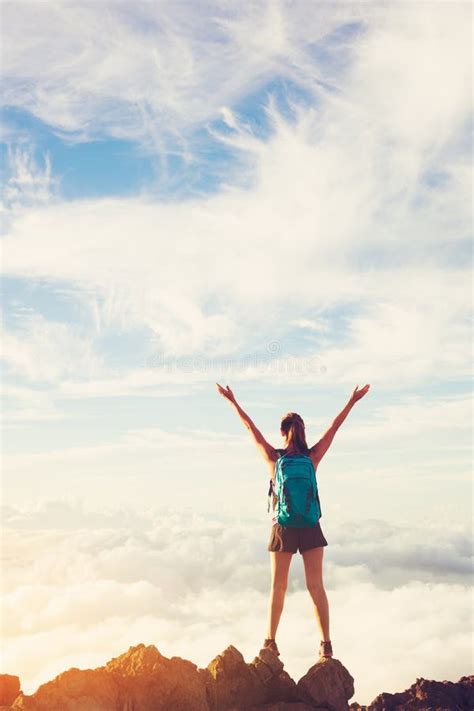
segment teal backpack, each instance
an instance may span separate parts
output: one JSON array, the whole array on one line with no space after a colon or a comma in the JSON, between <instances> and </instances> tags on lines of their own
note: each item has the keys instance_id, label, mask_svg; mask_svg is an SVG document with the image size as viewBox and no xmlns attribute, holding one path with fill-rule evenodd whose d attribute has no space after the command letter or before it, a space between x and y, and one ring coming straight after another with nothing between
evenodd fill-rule
<instances>
[{"instance_id":1,"label":"teal backpack","mask_svg":"<svg viewBox=\"0 0 474 711\"><path fill-rule=\"evenodd\" d=\"M275 466L275 485L271 478L267 511L270 511L270 498L273 491L276 497L275 516L279 525L290 527L314 527L322 515L314 466L310 457L304 454L292 455L283 453L278 459Z\"/></svg>"}]
</instances>

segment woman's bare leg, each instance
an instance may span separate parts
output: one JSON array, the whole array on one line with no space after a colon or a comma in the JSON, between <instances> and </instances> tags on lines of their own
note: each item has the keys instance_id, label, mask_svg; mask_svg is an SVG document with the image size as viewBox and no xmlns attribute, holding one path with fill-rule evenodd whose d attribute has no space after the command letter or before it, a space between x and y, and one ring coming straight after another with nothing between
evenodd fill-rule
<instances>
[{"instance_id":1,"label":"woman's bare leg","mask_svg":"<svg viewBox=\"0 0 474 711\"><path fill-rule=\"evenodd\" d=\"M271 561L271 585L270 598L268 608L267 631L267 638L271 639L275 639L277 630L284 604L285 595L287 587L289 569L293 553L289 552L278 552L270 551Z\"/></svg>"},{"instance_id":2,"label":"woman's bare leg","mask_svg":"<svg viewBox=\"0 0 474 711\"><path fill-rule=\"evenodd\" d=\"M314 610L316 618L321 635L321 639L326 641L330 640L329 621L329 607L327 597L323 583L322 570L324 547L323 546L311 549L302 553L307 588L310 594L314 604Z\"/></svg>"}]
</instances>

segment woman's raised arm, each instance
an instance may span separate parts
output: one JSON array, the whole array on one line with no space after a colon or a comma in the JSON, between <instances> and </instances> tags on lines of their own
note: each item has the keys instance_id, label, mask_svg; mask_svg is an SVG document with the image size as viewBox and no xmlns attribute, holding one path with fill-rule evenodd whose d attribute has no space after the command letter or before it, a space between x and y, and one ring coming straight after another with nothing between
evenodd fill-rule
<instances>
[{"instance_id":1,"label":"woman's raised arm","mask_svg":"<svg viewBox=\"0 0 474 711\"><path fill-rule=\"evenodd\" d=\"M227 384L226 389L217 383L216 382L218 392L230 402L236 411L241 420L250 432L259 450L267 462L273 462L276 457L276 451L265 439L262 434L255 425L250 417L240 406L237 402L235 396Z\"/></svg>"},{"instance_id":2,"label":"woman's raised arm","mask_svg":"<svg viewBox=\"0 0 474 711\"><path fill-rule=\"evenodd\" d=\"M366 394L369 389L370 385L367 384L359 390L357 385L356 386L343 410L338 414L329 428L326 432L314 446L310 448L310 454L314 464L316 465L322 458L330 446L337 431L346 418L355 403Z\"/></svg>"}]
</instances>

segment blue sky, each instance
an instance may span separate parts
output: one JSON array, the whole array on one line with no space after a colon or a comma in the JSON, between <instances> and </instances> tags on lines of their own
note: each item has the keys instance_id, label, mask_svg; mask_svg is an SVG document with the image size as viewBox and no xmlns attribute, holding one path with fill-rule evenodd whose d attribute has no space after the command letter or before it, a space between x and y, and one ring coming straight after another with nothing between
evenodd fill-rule
<instances>
[{"instance_id":1,"label":"blue sky","mask_svg":"<svg viewBox=\"0 0 474 711\"><path fill-rule=\"evenodd\" d=\"M157 559L155 527L163 519L186 539L190 527L202 543L203 564L219 571L227 528L237 526L245 551L243 560L234 552L232 580L246 582L241 598L264 608L267 568L266 466L230 406L216 392L215 381L229 385L270 442L279 447L279 420L289 410L301 412L311 444L319 439L358 383L372 388L347 418L318 471L324 514L329 597L334 599L334 632L343 662L362 678L356 640L343 626L360 595L382 615L390 591L400 602L400 612L424 594L429 602L416 629L405 619L415 649L409 666L387 657L384 674L362 682L355 699L366 704L380 691L406 688L418 675L455 679L468 672L466 621L461 613L451 668L442 653L442 622L430 614L448 595L465 611L472 494L470 441L471 311L471 6L467 3L315 3L274 1L238 3L3 3L2 212L3 501L5 526L15 564L6 580L7 604L20 610L48 584L48 535L90 541L89 552L107 528L109 559L97 567L91 558L72 591L77 562L66 561L47 595L70 601L82 589L91 606L50 616L38 607L25 629L20 619L8 629L7 673L20 673L29 692L67 666L99 664L145 638L144 600L157 585L163 592L163 613L155 612L150 640L165 654L182 654L203 664L231 642L251 656L256 622L229 628L225 608L211 631L207 613L211 598L220 599L221 574L212 572L209 585L187 590L209 633L205 641L186 617L170 629L165 620L186 581L194 553L184 544L174 566L171 540ZM281 637L287 642L289 673L304 673L313 649L294 650L294 630L309 622L295 606L303 592L300 562L295 560L294 595ZM105 619L101 645L92 608L106 610L105 578L132 597L120 621ZM89 630L67 657L62 644L70 624ZM135 531L147 531L133 575L122 577L133 553ZM383 629L392 649L406 649L396 622ZM49 637L50 657L31 659L44 630ZM36 579L24 577L29 545L37 554ZM168 571L166 580L156 580L149 571L148 556ZM439 548L420 545L421 530L430 531ZM354 540L346 551L347 530L360 531L361 549ZM370 648L382 654L374 628ZM236 511L235 500L246 500L245 514ZM126 551L111 531L120 529Z\"/></svg>"}]
</instances>

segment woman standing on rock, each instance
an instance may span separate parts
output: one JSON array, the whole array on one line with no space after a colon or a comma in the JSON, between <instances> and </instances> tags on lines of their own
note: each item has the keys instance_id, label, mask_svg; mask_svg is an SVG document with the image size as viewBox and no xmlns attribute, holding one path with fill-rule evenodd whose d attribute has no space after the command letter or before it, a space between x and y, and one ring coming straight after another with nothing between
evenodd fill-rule
<instances>
[{"instance_id":1,"label":"woman standing on rock","mask_svg":"<svg viewBox=\"0 0 474 711\"><path fill-rule=\"evenodd\" d=\"M315 614L321 635L319 655L327 657L333 656L329 627L329 608L326 592L323 584L322 567L324 546L328 545L320 525L321 510L316 480L316 468L329 448L337 431L356 402L366 394L370 386L366 384L361 390L356 386L347 403L328 429L315 445L307 447L304 422L298 413L288 412L280 422L280 431L285 445L285 449L276 449L269 444L247 414L242 410L229 386L223 387L217 383L218 392L232 404L240 418L253 437L270 470L270 487L269 496L273 496L273 511L271 535L267 548L271 556L271 591L268 609L267 634L263 647L269 647L279 654L275 638L284 603L292 555L299 550L303 558L306 585L313 601ZM307 483L306 509L298 503L298 490L294 488L296 480ZM308 526L304 522L315 519L315 523ZM283 525L281 521L288 521L291 525ZM296 478L290 473L297 472Z\"/></svg>"}]
</instances>

